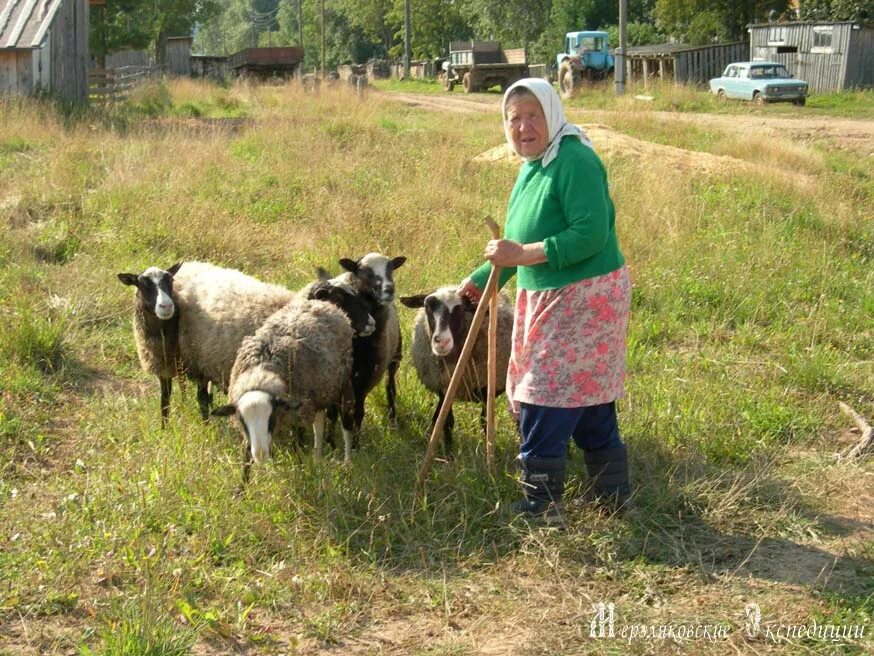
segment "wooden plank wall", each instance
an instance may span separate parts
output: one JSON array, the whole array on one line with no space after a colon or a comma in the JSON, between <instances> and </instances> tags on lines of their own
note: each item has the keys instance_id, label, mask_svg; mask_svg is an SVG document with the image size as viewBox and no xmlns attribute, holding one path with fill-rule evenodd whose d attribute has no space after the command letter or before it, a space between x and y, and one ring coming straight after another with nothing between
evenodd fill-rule
<instances>
[{"instance_id":1,"label":"wooden plank wall","mask_svg":"<svg viewBox=\"0 0 874 656\"><path fill-rule=\"evenodd\" d=\"M170 75L183 76L191 76L191 65L190 60L192 39L188 38L181 38L179 39L168 39L166 47L165 71Z\"/></svg>"},{"instance_id":2,"label":"wooden plank wall","mask_svg":"<svg viewBox=\"0 0 874 656\"><path fill-rule=\"evenodd\" d=\"M128 66L149 67L154 66L154 56L150 51L142 50L128 50L112 53L106 55L105 64L105 69L114 69Z\"/></svg>"},{"instance_id":3,"label":"wooden plank wall","mask_svg":"<svg viewBox=\"0 0 874 656\"><path fill-rule=\"evenodd\" d=\"M31 92L31 88L23 88L19 79L19 60L31 57L29 51L0 51L0 93L8 93L12 94L27 93Z\"/></svg>"},{"instance_id":4,"label":"wooden plank wall","mask_svg":"<svg viewBox=\"0 0 874 656\"><path fill-rule=\"evenodd\" d=\"M676 82L687 84L706 84L711 78L718 77L729 63L747 60L749 55L749 45L745 43L707 46L693 50L676 53L673 57L673 66Z\"/></svg>"},{"instance_id":5,"label":"wooden plank wall","mask_svg":"<svg viewBox=\"0 0 874 656\"><path fill-rule=\"evenodd\" d=\"M792 24L780 25L787 29L783 47L796 47L798 52L778 53L778 46L768 44L768 26L755 27L751 28L751 52L755 56L766 56L770 60L784 64L794 76L808 81L810 91L815 93L834 92L846 88L855 65L850 59L860 58L863 66L865 61L871 62L874 57L874 50L860 51L856 45L851 45L852 25L848 23L822 23L823 26L833 25L831 52L812 52L814 36L814 24Z\"/></svg>"},{"instance_id":6,"label":"wooden plank wall","mask_svg":"<svg viewBox=\"0 0 874 656\"><path fill-rule=\"evenodd\" d=\"M88 0L66 0L60 7L47 37L50 42L50 69L51 91L58 96L75 103L86 103L88 96Z\"/></svg>"},{"instance_id":7,"label":"wooden plank wall","mask_svg":"<svg viewBox=\"0 0 874 656\"><path fill-rule=\"evenodd\" d=\"M849 40L846 73L844 80L844 88L874 88L874 27L862 27L858 30L851 30Z\"/></svg>"}]
</instances>

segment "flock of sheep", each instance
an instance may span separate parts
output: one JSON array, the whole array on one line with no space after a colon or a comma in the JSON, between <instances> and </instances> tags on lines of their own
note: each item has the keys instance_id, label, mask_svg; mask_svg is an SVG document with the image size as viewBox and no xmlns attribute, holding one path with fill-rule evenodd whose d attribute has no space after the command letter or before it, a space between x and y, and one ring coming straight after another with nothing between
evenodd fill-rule
<instances>
[{"instance_id":1,"label":"flock of sheep","mask_svg":"<svg viewBox=\"0 0 874 656\"><path fill-rule=\"evenodd\" d=\"M320 268L317 279L296 292L262 281L238 271L200 262L180 262L166 270L150 267L140 274L118 273L119 281L136 288L132 328L142 369L160 379L162 427L168 419L173 378L186 377L196 383L201 416L235 416L245 445L244 478L248 478L251 462L263 463L269 456L272 437L294 425L313 425L315 458L322 457L326 420L340 418L344 437L344 461L350 462L362 426L366 395L385 377L389 420L396 417L396 375L401 361L402 340L395 300L394 273L407 259L371 253L356 260L340 259L344 272L335 278ZM411 346L413 363L421 383L439 397L432 423L437 416L476 307L452 287L442 287L433 293L400 298L403 305L419 309L414 322ZM487 335L480 334L456 399L482 402L484 412L486 393ZM513 312L506 298L500 297L498 327L498 393L502 392L510 352ZM227 393L227 404L211 410L213 388ZM450 451L453 420L451 412L444 431L445 447Z\"/></svg>"}]
</instances>

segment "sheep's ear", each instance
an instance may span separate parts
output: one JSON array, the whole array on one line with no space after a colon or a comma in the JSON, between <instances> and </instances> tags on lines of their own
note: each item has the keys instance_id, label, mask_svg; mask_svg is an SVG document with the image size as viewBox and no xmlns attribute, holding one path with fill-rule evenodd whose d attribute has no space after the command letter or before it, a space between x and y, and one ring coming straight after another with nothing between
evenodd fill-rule
<instances>
[{"instance_id":1,"label":"sheep's ear","mask_svg":"<svg viewBox=\"0 0 874 656\"><path fill-rule=\"evenodd\" d=\"M392 259L391 262L392 269L397 269L401 267L405 263L407 259L405 256L400 256Z\"/></svg>"},{"instance_id":2,"label":"sheep's ear","mask_svg":"<svg viewBox=\"0 0 874 656\"><path fill-rule=\"evenodd\" d=\"M417 295L401 297L399 299L404 306L415 309L424 307L424 302L428 294L419 294Z\"/></svg>"},{"instance_id":3,"label":"sheep's ear","mask_svg":"<svg viewBox=\"0 0 874 656\"><path fill-rule=\"evenodd\" d=\"M330 280L332 275L328 272L322 267L317 267L317 274L318 280L322 282L326 282Z\"/></svg>"},{"instance_id":4,"label":"sheep's ear","mask_svg":"<svg viewBox=\"0 0 874 656\"><path fill-rule=\"evenodd\" d=\"M332 289L326 286L324 287L320 287L315 290L313 294L313 298L317 300L328 301L332 298Z\"/></svg>"},{"instance_id":5,"label":"sheep's ear","mask_svg":"<svg viewBox=\"0 0 874 656\"><path fill-rule=\"evenodd\" d=\"M168 269L167 271L173 276L177 273L183 264L183 262L177 262Z\"/></svg>"},{"instance_id":6,"label":"sheep's ear","mask_svg":"<svg viewBox=\"0 0 874 656\"><path fill-rule=\"evenodd\" d=\"M338 262L343 269L352 273L357 273L359 269L359 263L347 258L341 258Z\"/></svg>"},{"instance_id":7,"label":"sheep's ear","mask_svg":"<svg viewBox=\"0 0 874 656\"><path fill-rule=\"evenodd\" d=\"M212 410L211 415L218 417L227 417L233 415L236 411L236 407L232 404L228 404L216 408Z\"/></svg>"},{"instance_id":8,"label":"sheep's ear","mask_svg":"<svg viewBox=\"0 0 874 656\"><path fill-rule=\"evenodd\" d=\"M128 273L120 273L116 275L123 284L131 286L137 286L138 277L136 274Z\"/></svg>"}]
</instances>

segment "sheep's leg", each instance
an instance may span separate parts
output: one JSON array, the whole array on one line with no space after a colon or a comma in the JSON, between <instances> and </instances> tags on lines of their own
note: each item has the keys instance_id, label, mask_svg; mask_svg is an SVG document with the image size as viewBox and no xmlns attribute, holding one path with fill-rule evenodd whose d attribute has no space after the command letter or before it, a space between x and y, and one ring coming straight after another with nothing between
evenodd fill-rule
<instances>
[{"instance_id":1,"label":"sheep's leg","mask_svg":"<svg viewBox=\"0 0 874 656\"><path fill-rule=\"evenodd\" d=\"M355 445L353 444L357 434L355 430L355 419L351 412L343 412L341 417L344 441L344 463L349 464L352 460L352 453Z\"/></svg>"},{"instance_id":2,"label":"sheep's leg","mask_svg":"<svg viewBox=\"0 0 874 656\"><path fill-rule=\"evenodd\" d=\"M323 453L325 421L326 411L322 410L317 412L313 421L314 439L314 445L313 452L315 461L321 460Z\"/></svg>"},{"instance_id":3,"label":"sheep's leg","mask_svg":"<svg viewBox=\"0 0 874 656\"><path fill-rule=\"evenodd\" d=\"M198 382L197 395L197 399L199 406L202 419L206 423L209 419L210 408L212 401L212 396L209 391L209 382Z\"/></svg>"},{"instance_id":4,"label":"sheep's leg","mask_svg":"<svg viewBox=\"0 0 874 656\"><path fill-rule=\"evenodd\" d=\"M451 458L452 440L452 432L454 425L454 416L453 409L450 407L444 426L444 444L446 456ZM431 422L432 430L436 423L446 395L442 393L438 395L439 397Z\"/></svg>"},{"instance_id":5,"label":"sheep's leg","mask_svg":"<svg viewBox=\"0 0 874 656\"><path fill-rule=\"evenodd\" d=\"M244 488L248 484L250 476L250 471L253 460L251 452L251 448L248 439L243 441L243 468L242 472L243 484Z\"/></svg>"},{"instance_id":6,"label":"sheep's leg","mask_svg":"<svg viewBox=\"0 0 874 656\"><path fill-rule=\"evenodd\" d=\"M360 432L365 413L365 395L363 391L355 394L354 405L354 411L353 415L350 419L353 436L353 448L357 449L359 445ZM346 426L344 421L344 439L345 435Z\"/></svg>"},{"instance_id":7,"label":"sheep's leg","mask_svg":"<svg viewBox=\"0 0 874 656\"><path fill-rule=\"evenodd\" d=\"M332 450L336 448L336 442L335 438L336 428L336 423L338 418L339 410L336 405L333 405L327 409L327 419L328 421L327 430L325 434L325 441L331 446Z\"/></svg>"},{"instance_id":8,"label":"sheep's leg","mask_svg":"<svg viewBox=\"0 0 874 656\"><path fill-rule=\"evenodd\" d=\"M487 430L487 408L488 388L481 388L477 393L478 398L481 402L480 413L480 424L482 432L485 434Z\"/></svg>"},{"instance_id":9,"label":"sheep's leg","mask_svg":"<svg viewBox=\"0 0 874 656\"><path fill-rule=\"evenodd\" d=\"M398 346L396 351L388 365L386 383L386 391L388 410L388 416L390 420L396 421L396 377L399 367L401 359L402 343L402 339L399 337Z\"/></svg>"},{"instance_id":10,"label":"sheep's leg","mask_svg":"<svg viewBox=\"0 0 874 656\"><path fill-rule=\"evenodd\" d=\"M161 425L162 429L166 427L166 423L169 416L170 399L172 390L172 378L159 378L160 386L160 392L161 396L160 400L161 418Z\"/></svg>"}]
</instances>

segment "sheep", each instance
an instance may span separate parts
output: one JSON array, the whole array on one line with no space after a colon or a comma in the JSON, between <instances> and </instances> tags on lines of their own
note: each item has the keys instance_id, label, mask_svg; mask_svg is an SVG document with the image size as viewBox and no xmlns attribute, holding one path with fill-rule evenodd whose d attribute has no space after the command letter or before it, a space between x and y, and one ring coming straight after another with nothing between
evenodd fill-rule
<instances>
[{"instance_id":1,"label":"sheep","mask_svg":"<svg viewBox=\"0 0 874 656\"><path fill-rule=\"evenodd\" d=\"M469 333L476 305L465 297L458 296L457 287L442 287L433 292L400 298L401 303L410 308L419 309L414 322L411 350L413 364L419 379L426 388L439 396L431 424L435 423L458 358ZM482 329L477 339L456 396L457 401L477 401L482 403L481 424L485 422L487 387L488 337L486 329ZM513 308L504 296L500 294L498 308L497 373L496 393L501 394L505 389L507 367L510 359L513 324ZM454 416L450 409L444 428L444 442L447 455L451 453Z\"/></svg>"},{"instance_id":2,"label":"sheep","mask_svg":"<svg viewBox=\"0 0 874 656\"><path fill-rule=\"evenodd\" d=\"M169 403L172 387L172 378L180 373L181 367L178 355L179 314L173 298L173 277L182 265L178 263L166 270L150 266L142 274L120 273L116 276L123 284L136 287L133 322L135 341L139 360L143 370L158 377L160 385L161 426L165 427L169 412Z\"/></svg>"},{"instance_id":3,"label":"sheep","mask_svg":"<svg viewBox=\"0 0 874 656\"><path fill-rule=\"evenodd\" d=\"M353 387L355 398L354 418L355 444L357 449L358 436L364 416L364 406L366 397L386 373L386 392L389 420L396 420L396 379L402 353L402 341L397 310L394 304L395 292L393 273L405 263L406 257L402 256L391 258L379 253L370 253L356 260L344 258L338 262L347 272L333 279L337 283L348 283L366 297L370 296L377 302L372 311L376 324L375 332L368 336L357 336L353 342Z\"/></svg>"},{"instance_id":4,"label":"sheep","mask_svg":"<svg viewBox=\"0 0 874 656\"><path fill-rule=\"evenodd\" d=\"M137 286L134 316L134 332L141 366L146 372L158 375L161 385L162 428L168 416L173 376L186 375L198 385L197 397L202 418L208 420L211 401L209 382L226 391L236 352L243 338L252 334L269 316L295 298L295 293L283 287L265 283L238 271L200 262L192 261L176 264L167 271L151 268L139 276L127 273L117 274L123 284ZM151 299L157 296L159 305L150 310Z\"/></svg>"},{"instance_id":5,"label":"sheep","mask_svg":"<svg viewBox=\"0 0 874 656\"><path fill-rule=\"evenodd\" d=\"M314 431L314 457L319 460L322 455L326 409L337 404L342 410L345 449L344 460L350 463L352 450L352 429L351 412L354 400L351 380L353 328L347 315L366 310L366 303L356 295L349 294L344 305L346 311L331 303L320 300L299 300L290 303L269 317L253 336L245 338L237 354L231 376L229 391L229 403L214 410L212 415L224 417L235 415L246 446L244 480L248 479L250 463L262 464L269 456L272 437L288 421L295 423L312 422Z\"/></svg>"}]
</instances>

